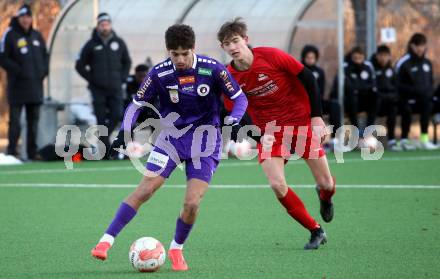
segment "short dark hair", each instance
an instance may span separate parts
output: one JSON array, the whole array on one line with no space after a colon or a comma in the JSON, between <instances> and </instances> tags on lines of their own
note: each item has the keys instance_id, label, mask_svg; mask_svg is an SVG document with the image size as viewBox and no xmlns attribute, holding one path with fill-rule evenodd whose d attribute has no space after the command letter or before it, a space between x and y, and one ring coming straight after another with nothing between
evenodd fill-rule
<instances>
[{"instance_id":1,"label":"short dark hair","mask_svg":"<svg viewBox=\"0 0 440 279\"><path fill-rule=\"evenodd\" d=\"M238 35L244 38L246 36L247 32L247 26L246 24L241 17L237 17L231 21L229 21L223 24L220 28L217 34L217 39L221 42L226 39L235 35Z\"/></svg>"},{"instance_id":2,"label":"short dark hair","mask_svg":"<svg viewBox=\"0 0 440 279\"><path fill-rule=\"evenodd\" d=\"M305 45L302 50L301 55L301 60L304 61L307 54L310 53L310 52L315 54L316 60L320 59L319 58L319 51L317 47L313 45Z\"/></svg>"},{"instance_id":3,"label":"short dark hair","mask_svg":"<svg viewBox=\"0 0 440 279\"><path fill-rule=\"evenodd\" d=\"M417 46L426 44L427 43L427 39L425 35L421 33L416 33L412 35L408 43L409 44L413 44Z\"/></svg>"},{"instance_id":4,"label":"short dark hair","mask_svg":"<svg viewBox=\"0 0 440 279\"><path fill-rule=\"evenodd\" d=\"M350 54L350 56L356 53L359 54L364 55L365 57L365 52L363 48L359 46L356 46L352 48L349 54Z\"/></svg>"},{"instance_id":5,"label":"short dark hair","mask_svg":"<svg viewBox=\"0 0 440 279\"><path fill-rule=\"evenodd\" d=\"M135 72L147 72L149 71L149 67L147 65L143 64L140 64L135 67Z\"/></svg>"},{"instance_id":6,"label":"short dark hair","mask_svg":"<svg viewBox=\"0 0 440 279\"><path fill-rule=\"evenodd\" d=\"M389 47L383 44L381 46L380 44L377 48L377 51L375 52L380 53L391 54L391 51Z\"/></svg>"},{"instance_id":7,"label":"short dark hair","mask_svg":"<svg viewBox=\"0 0 440 279\"><path fill-rule=\"evenodd\" d=\"M183 49L194 49L195 45L195 34L191 26L183 24L176 24L171 26L166 30L165 35L165 42L167 50L175 50L180 47Z\"/></svg>"}]
</instances>

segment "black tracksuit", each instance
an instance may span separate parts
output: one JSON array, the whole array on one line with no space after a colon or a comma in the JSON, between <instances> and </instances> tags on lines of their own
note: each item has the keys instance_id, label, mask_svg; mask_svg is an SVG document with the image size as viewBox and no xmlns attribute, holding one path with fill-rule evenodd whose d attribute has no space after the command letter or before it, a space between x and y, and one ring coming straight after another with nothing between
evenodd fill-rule
<instances>
[{"instance_id":1,"label":"black tracksuit","mask_svg":"<svg viewBox=\"0 0 440 279\"><path fill-rule=\"evenodd\" d=\"M131 65L131 60L125 42L113 32L110 39L106 42L100 37L95 29L92 34L92 38L84 45L75 66L76 70L82 77L88 81L93 101L93 105L98 124L107 126L109 135L111 134L122 117L123 109L122 85L127 79ZM109 145L108 136L101 139L108 148Z\"/></svg>"},{"instance_id":2,"label":"black tracksuit","mask_svg":"<svg viewBox=\"0 0 440 279\"><path fill-rule=\"evenodd\" d=\"M396 80L401 107L402 123L402 138L407 138L408 136L412 119L412 114L415 110L420 112L421 133L427 133L432 110L432 98L434 90L433 85L433 71L431 61L424 57L418 57L410 50L396 63Z\"/></svg>"},{"instance_id":3,"label":"black tracksuit","mask_svg":"<svg viewBox=\"0 0 440 279\"><path fill-rule=\"evenodd\" d=\"M40 32L36 31L31 27L27 32L20 26L16 17L11 20L10 26L4 34L2 40L0 55L0 65L6 70L8 79L7 91L7 95L10 108L9 113L10 118L9 122L8 139L9 140L7 152L12 155L17 155L16 147L20 134L20 117L23 106L26 110L27 126L27 153L29 159L34 159L36 154L36 140L40 106L43 101L43 79L48 75L48 56L44 40Z\"/></svg>"},{"instance_id":4,"label":"black tracksuit","mask_svg":"<svg viewBox=\"0 0 440 279\"><path fill-rule=\"evenodd\" d=\"M367 126L374 124L378 109L378 101L375 75L373 67L368 61L361 64L355 64L349 58L344 66L345 77L344 96L345 109L349 117L351 124L359 128L357 114L363 111L367 111Z\"/></svg>"},{"instance_id":5,"label":"black tracksuit","mask_svg":"<svg viewBox=\"0 0 440 279\"><path fill-rule=\"evenodd\" d=\"M395 76L394 69L390 61L386 66L382 66L378 63L375 53L370 60L375 70L377 90L378 94L379 110L378 108L379 115L386 115L387 119L387 129L388 139L391 140L395 138L395 134L396 118L398 111L398 102L399 100L395 80Z\"/></svg>"}]
</instances>

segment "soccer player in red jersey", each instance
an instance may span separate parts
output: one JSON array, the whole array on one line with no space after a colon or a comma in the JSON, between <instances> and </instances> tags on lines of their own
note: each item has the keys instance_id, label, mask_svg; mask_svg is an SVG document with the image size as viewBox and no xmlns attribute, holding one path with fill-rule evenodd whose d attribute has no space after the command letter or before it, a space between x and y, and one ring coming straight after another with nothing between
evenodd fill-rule
<instances>
[{"instance_id":1,"label":"soccer player in red jersey","mask_svg":"<svg viewBox=\"0 0 440 279\"><path fill-rule=\"evenodd\" d=\"M293 57L279 49L267 47L257 47L252 49L248 46L247 25L238 18L222 25L218 33L218 39L222 47L233 59L228 68L232 75L237 80L248 99L248 112L254 124L260 128L263 136L257 145L259 152L259 161L271 187L279 201L286 209L289 215L311 232L310 240L303 249L316 249L327 241L325 232L317 221L309 214L300 198L287 185L284 172L284 166L292 152L304 159L311 171L317 184L316 188L320 202L320 212L324 222L330 222L333 218L333 206L332 197L335 192L335 181L330 172L325 153L321 145L322 141L328 133L322 117L321 101L314 74Z\"/></svg>"}]
</instances>

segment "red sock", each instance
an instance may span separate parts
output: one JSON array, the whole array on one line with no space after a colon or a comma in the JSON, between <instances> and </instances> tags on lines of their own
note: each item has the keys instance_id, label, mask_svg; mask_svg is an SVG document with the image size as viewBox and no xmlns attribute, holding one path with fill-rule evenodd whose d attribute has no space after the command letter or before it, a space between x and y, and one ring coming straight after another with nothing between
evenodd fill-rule
<instances>
[{"instance_id":1,"label":"red sock","mask_svg":"<svg viewBox=\"0 0 440 279\"><path fill-rule=\"evenodd\" d=\"M300 198L288 187L288 191L285 197L279 199L280 203L285 207L289 215L310 231L320 227L320 225L311 217Z\"/></svg>"},{"instance_id":2,"label":"red sock","mask_svg":"<svg viewBox=\"0 0 440 279\"><path fill-rule=\"evenodd\" d=\"M335 194L336 190L336 182L335 177L331 177L333 178L333 189L330 191L322 189L320 189L319 194L321 200L327 201L331 201L332 196Z\"/></svg>"}]
</instances>

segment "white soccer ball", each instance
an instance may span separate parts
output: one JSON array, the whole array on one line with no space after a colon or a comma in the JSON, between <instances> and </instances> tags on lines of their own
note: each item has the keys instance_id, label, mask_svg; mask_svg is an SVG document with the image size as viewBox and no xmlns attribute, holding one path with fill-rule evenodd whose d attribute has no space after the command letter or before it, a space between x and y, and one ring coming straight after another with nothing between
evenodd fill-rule
<instances>
[{"instance_id":1,"label":"white soccer ball","mask_svg":"<svg viewBox=\"0 0 440 279\"><path fill-rule=\"evenodd\" d=\"M127 144L127 155L131 158L139 158L143 157L146 153L143 145L135 141L132 141Z\"/></svg>"},{"instance_id":2,"label":"white soccer ball","mask_svg":"<svg viewBox=\"0 0 440 279\"><path fill-rule=\"evenodd\" d=\"M134 268L141 272L154 272L158 270L164 264L166 257L166 253L164 248L162 244L156 239L152 237L142 237L132 243L129 252L129 259L131 263Z\"/></svg>"},{"instance_id":3,"label":"white soccer ball","mask_svg":"<svg viewBox=\"0 0 440 279\"><path fill-rule=\"evenodd\" d=\"M250 142L245 139L244 138L242 142L238 142L230 141L229 146L229 148L230 154L242 160L249 160L252 155L252 146Z\"/></svg>"}]
</instances>

